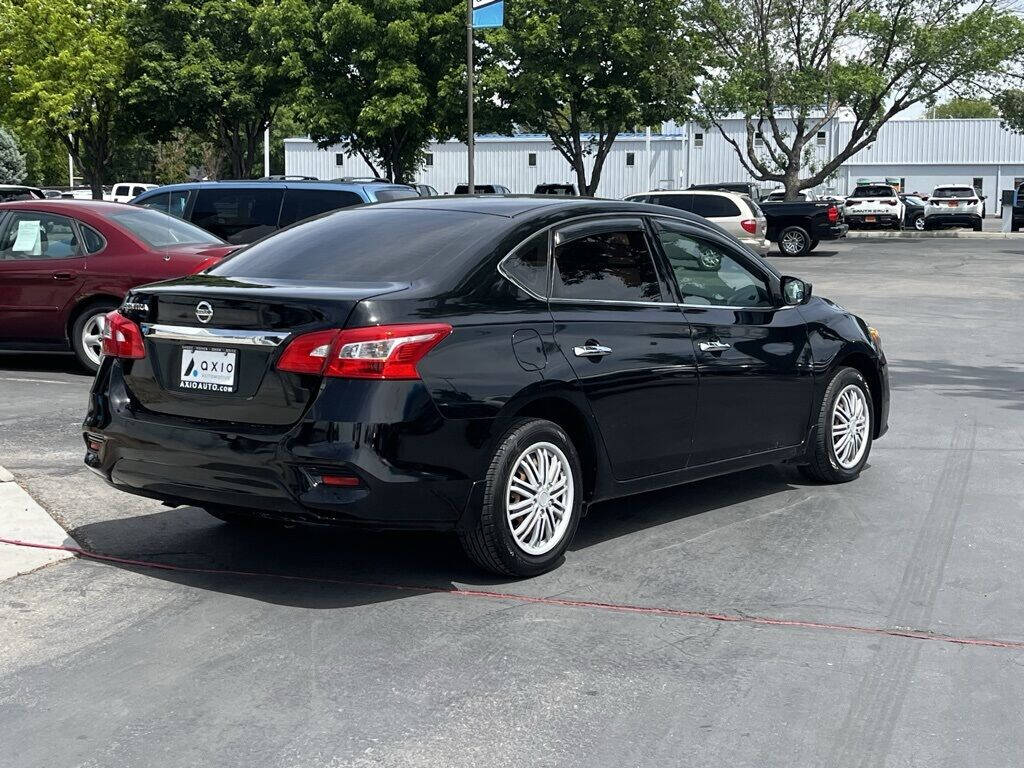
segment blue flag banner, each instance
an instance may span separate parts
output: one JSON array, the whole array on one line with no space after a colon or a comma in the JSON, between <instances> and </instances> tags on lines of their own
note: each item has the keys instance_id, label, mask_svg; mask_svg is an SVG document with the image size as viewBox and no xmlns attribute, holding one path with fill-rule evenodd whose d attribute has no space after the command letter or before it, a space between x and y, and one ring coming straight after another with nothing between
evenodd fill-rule
<instances>
[{"instance_id":1,"label":"blue flag banner","mask_svg":"<svg viewBox=\"0 0 1024 768\"><path fill-rule=\"evenodd\" d=\"M503 26L504 6L504 0L473 0L473 24L474 28L494 28Z\"/></svg>"}]
</instances>

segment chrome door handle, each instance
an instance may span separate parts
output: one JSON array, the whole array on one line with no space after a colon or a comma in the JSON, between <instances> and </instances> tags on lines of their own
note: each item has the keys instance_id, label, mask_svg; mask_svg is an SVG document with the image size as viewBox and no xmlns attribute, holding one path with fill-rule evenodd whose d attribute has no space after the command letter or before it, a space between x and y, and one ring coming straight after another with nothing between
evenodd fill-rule
<instances>
[{"instance_id":1,"label":"chrome door handle","mask_svg":"<svg viewBox=\"0 0 1024 768\"><path fill-rule=\"evenodd\" d=\"M725 343L715 340L717 341L703 342L699 342L698 346L702 352L719 352L727 350L731 348L730 344Z\"/></svg>"},{"instance_id":2,"label":"chrome door handle","mask_svg":"<svg viewBox=\"0 0 1024 768\"><path fill-rule=\"evenodd\" d=\"M587 345L574 347L574 354L578 357L602 357L611 353L612 348L596 344L589 344Z\"/></svg>"}]
</instances>

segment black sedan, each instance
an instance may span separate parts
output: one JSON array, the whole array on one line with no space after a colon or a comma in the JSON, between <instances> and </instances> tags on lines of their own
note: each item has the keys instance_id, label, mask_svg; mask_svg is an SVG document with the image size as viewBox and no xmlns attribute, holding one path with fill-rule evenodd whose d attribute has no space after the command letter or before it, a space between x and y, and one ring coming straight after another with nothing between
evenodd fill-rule
<instances>
[{"instance_id":1,"label":"black sedan","mask_svg":"<svg viewBox=\"0 0 1024 768\"><path fill-rule=\"evenodd\" d=\"M913 229L920 231L924 231L924 209L926 201L919 196L907 194L901 194L900 198L905 207L904 220L904 226L909 229Z\"/></svg>"},{"instance_id":2,"label":"black sedan","mask_svg":"<svg viewBox=\"0 0 1024 768\"><path fill-rule=\"evenodd\" d=\"M789 461L820 482L849 482L865 467L873 440L886 432L889 400L887 369L878 334L855 315L812 293L810 284L780 274L716 226L685 212L653 205L556 197L409 199L338 212L280 231L201 274L135 289L107 323L106 354L93 389L84 431L87 464L119 489L178 505L197 505L229 523L281 521L454 531L475 563L500 574L526 576L558 564L590 503L770 463Z\"/></svg>"}]
</instances>

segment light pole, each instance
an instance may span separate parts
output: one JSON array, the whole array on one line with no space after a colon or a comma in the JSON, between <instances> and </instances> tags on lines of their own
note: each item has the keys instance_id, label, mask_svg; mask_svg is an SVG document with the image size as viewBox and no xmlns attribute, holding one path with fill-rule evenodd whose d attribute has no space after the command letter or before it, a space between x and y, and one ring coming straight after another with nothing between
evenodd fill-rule
<instances>
[{"instance_id":1,"label":"light pole","mask_svg":"<svg viewBox=\"0 0 1024 768\"><path fill-rule=\"evenodd\" d=\"M468 194L475 194L475 147L474 124L474 19L474 0L467 0L467 18L466 22L467 34L467 135L468 161L468 174L467 178Z\"/></svg>"}]
</instances>

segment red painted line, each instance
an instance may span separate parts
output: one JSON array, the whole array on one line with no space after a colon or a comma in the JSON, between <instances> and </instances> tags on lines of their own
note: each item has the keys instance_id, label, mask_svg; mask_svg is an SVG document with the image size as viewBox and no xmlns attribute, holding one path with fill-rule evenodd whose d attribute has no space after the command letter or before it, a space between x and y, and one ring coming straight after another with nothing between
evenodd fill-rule
<instances>
[{"instance_id":1,"label":"red painted line","mask_svg":"<svg viewBox=\"0 0 1024 768\"><path fill-rule=\"evenodd\" d=\"M541 597L497 591L395 584L361 580L312 577L242 570L182 566L97 553L77 547L36 543L0 537L0 543L30 548L66 551L83 558L104 562L170 571L336 584L412 592L443 594L457 597L511 601L551 606L732 623L856 633L932 641L952 644L1024 650L1024 641L1015 641L976 637L963 637L938 634L923 630L866 626L715 612L552 597Z\"/></svg>"}]
</instances>

